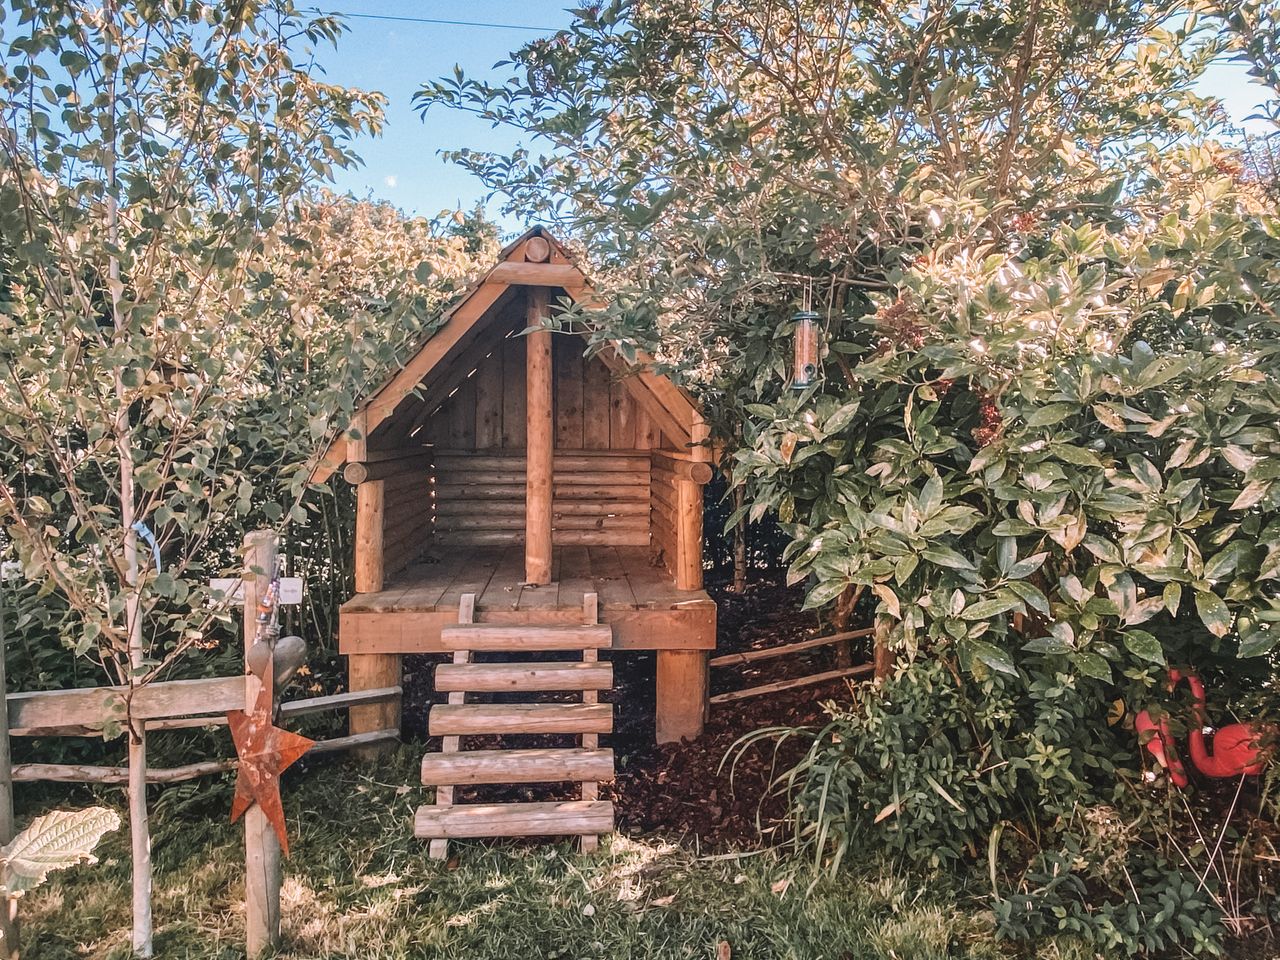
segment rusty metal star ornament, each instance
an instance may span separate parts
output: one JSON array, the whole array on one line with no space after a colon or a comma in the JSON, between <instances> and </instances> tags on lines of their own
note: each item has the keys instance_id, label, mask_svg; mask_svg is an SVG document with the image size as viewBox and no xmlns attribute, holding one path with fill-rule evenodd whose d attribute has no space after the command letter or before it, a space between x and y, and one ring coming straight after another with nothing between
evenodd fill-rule
<instances>
[{"instance_id":1,"label":"rusty metal star ornament","mask_svg":"<svg viewBox=\"0 0 1280 960\"><path fill-rule=\"evenodd\" d=\"M289 851L279 784L280 774L314 746L314 741L276 726L273 721L273 678L269 667L259 689L252 713L241 711L228 711L227 717L238 756L240 760L230 820L234 822L256 802L262 809L277 835L283 853L287 856Z\"/></svg>"}]
</instances>

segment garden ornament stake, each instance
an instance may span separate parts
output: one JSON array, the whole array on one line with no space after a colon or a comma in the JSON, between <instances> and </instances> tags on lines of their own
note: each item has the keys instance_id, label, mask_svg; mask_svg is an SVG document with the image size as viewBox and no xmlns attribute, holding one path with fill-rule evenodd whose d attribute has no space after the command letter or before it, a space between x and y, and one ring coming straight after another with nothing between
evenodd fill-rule
<instances>
[{"instance_id":1,"label":"garden ornament stake","mask_svg":"<svg viewBox=\"0 0 1280 960\"><path fill-rule=\"evenodd\" d=\"M281 850L288 856L288 844L279 785L280 775L314 745L314 741L282 729L274 725L274 655L262 658L259 690L252 713L235 710L227 713L229 725L240 761L230 819L235 822L255 803L259 804L279 839ZM273 653L279 630L277 612L280 584L276 570L257 610L254 648L264 644Z\"/></svg>"},{"instance_id":2,"label":"garden ornament stake","mask_svg":"<svg viewBox=\"0 0 1280 960\"><path fill-rule=\"evenodd\" d=\"M1177 755L1170 725L1165 717L1156 723L1147 710L1142 710L1135 718L1135 728L1139 736L1139 743L1151 753L1158 765L1168 770L1171 783L1180 788L1186 787L1189 782L1185 769Z\"/></svg>"}]
</instances>

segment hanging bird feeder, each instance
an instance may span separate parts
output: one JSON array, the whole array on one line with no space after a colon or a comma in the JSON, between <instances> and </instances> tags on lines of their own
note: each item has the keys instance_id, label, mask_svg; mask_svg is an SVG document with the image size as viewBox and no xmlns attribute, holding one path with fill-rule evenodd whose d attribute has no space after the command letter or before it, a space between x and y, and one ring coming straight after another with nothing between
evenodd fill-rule
<instances>
[{"instance_id":1,"label":"hanging bird feeder","mask_svg":"<svg viewBox=\"0 0 1280 960\"><path fill-rule=\"evenodd\" d=\"M818 372L818 328L819 314L809 309L804 309L795 313L792 319L795 325L793 334L794 344L794 356L792 382L792 389L798 391L806 390L815 382Z\"/></svg>"}]
</instances>

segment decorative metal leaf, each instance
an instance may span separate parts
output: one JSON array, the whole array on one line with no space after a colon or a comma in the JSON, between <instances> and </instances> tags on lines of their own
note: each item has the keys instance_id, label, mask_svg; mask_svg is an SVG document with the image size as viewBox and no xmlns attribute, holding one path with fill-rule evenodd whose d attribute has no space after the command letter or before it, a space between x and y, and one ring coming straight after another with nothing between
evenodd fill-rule
<instances>
[{"instance_id":1,"label":"decorative metal leaf","mask_svg":"<svg viewBox=\"0 0 1280 960\"><path fill-rule=\"evenodd\" d=\"M68 868L82 862L97 862L91 853L105 833L120 828L120 818L115 811L101 806L75 811L55 811L36 819L0 851L2 887L11 896L17 896L40 885L51 871Z\"/></svg>"}]
</instances>

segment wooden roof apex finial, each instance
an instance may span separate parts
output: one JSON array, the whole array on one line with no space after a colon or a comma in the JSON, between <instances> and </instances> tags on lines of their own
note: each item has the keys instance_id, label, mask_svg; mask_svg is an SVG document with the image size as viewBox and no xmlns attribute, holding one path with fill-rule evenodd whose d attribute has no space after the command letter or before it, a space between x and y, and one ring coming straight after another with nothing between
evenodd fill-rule
<instances>
[{"instance_id":1,"label":"wooden roof apex finial","mask_svg":"<svg viewBox=\"0 0 1280 960\"><path fill-rule=\"evenodd\" d=\"M544 263L549 260L551 252L551 245L544 237L536 235L529 238L526 242L524 252L526 262Z\"/></svg>"}]
</instances>

